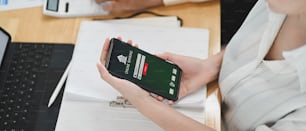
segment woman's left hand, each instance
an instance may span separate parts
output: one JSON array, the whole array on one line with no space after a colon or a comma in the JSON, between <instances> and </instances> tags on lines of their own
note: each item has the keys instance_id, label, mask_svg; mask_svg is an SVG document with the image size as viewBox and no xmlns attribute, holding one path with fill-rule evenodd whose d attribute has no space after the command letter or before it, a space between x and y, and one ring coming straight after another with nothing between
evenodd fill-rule
<instances>
[{"instance_id":1,"label":"woman's left hand","mask_svg":"<svg viewBox=\"0 0 306 131\"><path fill-rule=\"evenodd\" d=\"M130 96L138 96L138 98L142 98L148 96L150 96L150 94L135 84L129 81L112 76L107 70L104 65L105 65L106 59L108 53L110 42L109 38L107 38L104 43L103 49L101 53L100 59L100 63L97 64L97 67L99 71L101 78L104 80L121 93L123 96L124 97L128 99L135 98ZM127 42L130 44L133 42L129 41ZM122 38L117 38L120 39Z\"/></svg>"}]
</instances>

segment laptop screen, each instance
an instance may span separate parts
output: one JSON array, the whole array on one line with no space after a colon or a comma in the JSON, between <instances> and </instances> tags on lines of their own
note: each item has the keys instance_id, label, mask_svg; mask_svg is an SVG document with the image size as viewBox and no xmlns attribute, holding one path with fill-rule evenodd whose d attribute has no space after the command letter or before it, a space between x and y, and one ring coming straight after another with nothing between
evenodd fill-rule
<instances>
[{"instance_id":1,"label":"laptop screen","mask_svg":"<svg viewBox=\"0 0 306 131\"><path fill-rule=\"evenodd\" d=\"M5 52L6 47L10 39L9 35L1 28L0 29L0 65L1 65Z\"/></svg>"}]
</instances>

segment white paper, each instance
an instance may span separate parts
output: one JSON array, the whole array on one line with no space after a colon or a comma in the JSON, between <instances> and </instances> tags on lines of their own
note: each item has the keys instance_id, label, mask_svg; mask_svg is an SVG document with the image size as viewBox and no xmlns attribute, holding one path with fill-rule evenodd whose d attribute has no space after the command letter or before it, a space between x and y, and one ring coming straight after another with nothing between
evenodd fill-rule
<instances>
[{"instance_id":1,"label":"white paper","mask_svg":"<svg viewBox=\"0 0 306 131\"><path fill-rule=\"evenodd\" d=\"M18 9L33 7L42 6L43 4L43 0L0 0L0 11L4 11Z\"/></svg>"},{"instance_id":2,"label":"white paper","mask_svg":"<svg viewBox=\"0 0 306 131\"><path fill-rule=\"evenodd\" d=\"M124 131L164 131L160 127L144 116L135 109L133 108L124 108L112 107L108 106L108 103L104 102L91 102L69 101L65 101L65 104L62 104L59 118L57 122L56 131ZM201 110L181 110L184 114L200 122L204 123L204 115L201 116L202 112Z\"/></svg>"},{"instance_id":3,"label":"white paper","mask_svg":"<svg viewBox=\"0 0 306 131\"><path fill-rule=\"evenodd\" d=\"M180 27L180 22L176 16L167 16L163 17L155 17L139 18L127 19L109 20L103 20L103 22L109 22L115 24L125 24L142 25L156 26L163 27Z\"/></svg>"}]
</instances>

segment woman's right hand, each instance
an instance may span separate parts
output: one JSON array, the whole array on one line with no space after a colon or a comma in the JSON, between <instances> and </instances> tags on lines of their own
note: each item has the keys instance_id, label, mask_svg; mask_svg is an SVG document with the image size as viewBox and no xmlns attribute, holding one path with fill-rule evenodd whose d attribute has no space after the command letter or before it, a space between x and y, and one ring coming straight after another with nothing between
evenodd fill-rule
<instances>
[{"instance_id":1,"label":"woman's right hand","mask_svg":"<svg viewBox=\"0 0 306 131\"><path fill-rule=\"evenodd\" d=\"M170 61L175 64L179 66L182 70L182 75L181 79L179 95L179 99L180 99L206 85L210 82L214 80L218 77L218 74L220 69L221 61L217 59L220 58L216 55L211 57L207 59L203 59L192 57L169 53L158 54L157 56L163 59ZM158 97L159 101L164 99L162 97ZM173 103L171 100L169 104Z\"/></svg>"}]
</instances>

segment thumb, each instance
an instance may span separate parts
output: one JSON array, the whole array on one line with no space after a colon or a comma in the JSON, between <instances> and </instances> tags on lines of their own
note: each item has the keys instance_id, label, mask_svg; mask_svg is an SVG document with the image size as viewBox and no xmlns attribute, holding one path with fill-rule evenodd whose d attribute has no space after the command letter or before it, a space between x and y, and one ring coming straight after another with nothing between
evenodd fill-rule
<instances>
[{"instance_id":1,"label":"thumb","mask_svg":"<svg viewBox=\"0 0 306 131\"><path fill-rule=\"evenodd\" d=\"M173 53L167 52L164 53L155 55L163 59L174 63L179 65L181 62L185 62L181 59L185 56L178 55Z\"/></svg>"},{"instance_id":2,"label":"thumb","mask_svg":"<svg viewBox=\"0 0 306 131\"><path fill-rule=\"evenodd\" d=\"M100 76L101 78L109 83L111 83L112 79L112 76L111 75L107 70L103 64L99 63L97 65L98 70L100 74Z\"/></svg>"}]
</instances>

